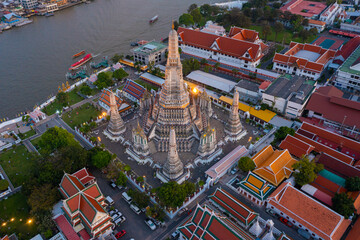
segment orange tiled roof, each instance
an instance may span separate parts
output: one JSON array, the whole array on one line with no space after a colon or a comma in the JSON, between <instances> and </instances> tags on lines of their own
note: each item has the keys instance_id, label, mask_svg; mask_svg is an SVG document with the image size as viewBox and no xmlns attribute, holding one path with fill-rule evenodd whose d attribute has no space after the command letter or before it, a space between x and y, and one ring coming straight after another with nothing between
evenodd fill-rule
<instances>
[{"instance_id":1,"label":"orange tiled roof","mask_svg":"<svg viewBox=\"0 0 360 240\"><path fill-rule=\"evenodd\" d=\"M309 19L309 24L318 25L324 26L327 24L325 22L317 20L311 19Z\"/></svg>"},{"instance_id":2,"label":"orange tiled roof","mask_svg":"<svg viewBox=\"0 0 360 240\"><path fill-rule=\"evenodd\" d=\"M360 218L358 218L353 226L349 232L345 240L359 240L360 238Z\"/></svg>"},{"instance_id":3,"label":"orange tiled roof","mask_svg":"<svg viewBox=\"0 0 360 240\"><path fill-rule=\"evenodd\" d=\"M242 40L254 42L259 39L258 31L257 33L255 30L245 29L232 26L229 32L229 37L240 40Z\"/></svg>"},{"instance_id":4,"label":"orange tiled roof","mask_svg":"<svg viewBox=\"0 0 360 240\"><path fill-rule=\"evenodd\" d=\"M287 215L309 230L315 233L322 238L326 240L339 240L351 222L329 208L313 199L295 188L288 182L284 182L272 193L268 199L268 203Z\"/></svg>"},{"instance_id":5,"label":"orange tiled roof","mask_svg":"<svg viewBox=\"0 0 360 240\"><path fill-rule=\"evenodd\" d=\"M256 154L252 159L256 165L256 169L253 172L271 183L277 187L284 179L289 177L293 170L292 165L298 161L292 158L288 150L284 150L280 151L278 150L274 151L271 145L269 145Z\"/></svg>"},{"instance_id":6,"label":"orange tiled roof","mask_svg":"<svg viewBox=\"0 0 360 240\"><path fill-rule=\"evenodd\" d=\"M305 156L309 155L312 150L314 150L314 147L311 145L301 140L290 135L287 135L285 139L280 143L279 148L283 149L287 149L290 153L300 158L305 155Z\"/></svg>"},{"instance_id":7,"label":"orange tiled roof","mask_svg":"<svg viewBox=\"0 0 360 240\"><path fill-rule=\"evenodd\" d=\"M104 89L101 94L101 95L99 99L99 101L103 102L105 104L110 107L110 91L108 89ZM119 109L123 101L115 94L115 99L117 103L117 106Z\"/></svg>"}]
</instances>

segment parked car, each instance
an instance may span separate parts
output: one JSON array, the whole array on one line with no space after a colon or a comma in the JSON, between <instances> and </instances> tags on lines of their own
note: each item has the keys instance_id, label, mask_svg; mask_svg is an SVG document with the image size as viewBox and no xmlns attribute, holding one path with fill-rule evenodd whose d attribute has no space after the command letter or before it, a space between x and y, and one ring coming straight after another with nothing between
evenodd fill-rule
<instances>
[{"instance_id":1,"label":"parked car","mask_svg":"<svg viewBox=\"0 0 360 240\"><path fill-rule=\"evenodd\" d=\"M177 229L176 231L171 234L171 238L173 239L177 239L179 237L180 233Z\"/></svg>"},{"instance_id":2,"label":"parked car","mask_svg":"<svg viewBox=\"0 0 360 240\"><path fill-rule=\"evenodd\" d=\"M280 217L279 220L289 227L293 227L293 224L289 221L286 219L282 217Z\"/></svg>"},{"instance_id":3,"label":"parked car","mask_svg":"<svg viewBox=\"0 0 360 240\"><path fill-rule=\"evenodd\" d=\"M123 230L119 232L115 235L116 239L118 239L122 237L127 233L125 232L127 231Z\"/></svg>"},{"instance_id":4,"label":"parked car","mask_svg":"<svg viewBox=\"0 0 360 240\"><path fill-rule=\"evenodd\" d=\"M114 204L114 200L109 196L108 195L105 199L105 202L110 205L110 206Z\"/></svg>"},{"instance_id":5,"label":"parked car","mask_svg":"<svg viewBox=\"0 0 360 240\"><path fill-rule=\"evenodd\" d=\"M183 208L178 212L179 216L183 215L187 210L188 212L188 208L184 207L186 208Z\"/></svg>"},{"instance_id":6,"label":"parked car","mask_svg":"<svg viewBox=\"0 0 360 240\"><path fill-rule=\"evenodd\" d=\"M151 219L147 218L145 221L145 222L149 227L151 230L155 230L156 228L156 226Z\"/></svg>"},{"instance_id":7,"label":"parked car","mask_svg":"<svg viewBox=\"0 0 360 240\"><path fill-rule=\"evenodd\" d=\"M268 214L275 216L276 214L272 209L268 208L265 210Z\"/></svg>"},{"instance_id":8,"label":"parked car","mask_svg":"<svg viewBox=\"0 0 360 240\"><path fill-rule=\"evenodd\" d=\"M115 225L119 225L124 222L125 222L126 219L123 215L121 216L114 221Z\"/></svg>"},{"instance_id":9,"label":"parked car","mask_svg":"<svg viewBox=\"0 0 360 240\"><path fill-rule=\"evenodd\" d=\"M122 190L124 187L120 185L115 186L120 190Z\"/></svg>"},{"instance_id":10,"label":"parked car","mask_svg":"<svg viewBox=\"0 0 360 240\"><path fill-rule=\"evenodd\" d=\"M130 207L135 213L139 215L141 212L141 211L136 205L132 204L131 203Z\"/></svg>"},{"instance_id":11,"label":"parked car","mask_svg":"<svg viewBox=\"0 0 360 240\"><path fill-rule=\"evenodd\" d=\"M119 209L113 209L115 210L111 210L109 213L110 216L112 216L120 211L117 210Z\"/></svg>"},{"instance_id":12,"label":"parked car","mask_svg":"<svg viewBox=\"0 0 360 240\"><path fill-rule=\"evenodd\" d=\"M230 173L233 175L237 172L237 169L235 168L233 168Z\"/></svg>"},{"instance_id":13,"label":"parked car","mask_svg":"<svg viewBox=\"0 0 360 240\"><path fill-rule=\"evenodd\" d=\"M110 182L110 186L115 189L116 188L116 184L114 182Z\"/></svg>"}]
</instances>

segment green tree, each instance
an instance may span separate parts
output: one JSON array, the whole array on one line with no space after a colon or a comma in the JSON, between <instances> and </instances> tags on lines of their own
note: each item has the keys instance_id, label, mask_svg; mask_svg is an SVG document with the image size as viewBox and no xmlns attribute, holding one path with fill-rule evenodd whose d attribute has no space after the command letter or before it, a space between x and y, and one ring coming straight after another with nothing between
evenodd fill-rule
<instances>
[{"instance_id":1,"label":"green tree","mask_svg":"<svg viewBox=\"0 0 360 240\"><path fill-rule=\"evenodd\" d=\"M125 187L127 182L127 178L125 174L122 172L120 172L118 177L116 181L116 184L122 186L124 186Z\"/></svg>"},{"instance_id":2,"label":"green tree","mask_svg":"<svg viewBox=\"0 0 360 240\"><path fill-rule=\"evenodd\" d=\"M0 192L3 191L7 190L9 186L9 182L5 179L1 179L3 180L0 180Z\"/></svg>"},{"instance_id":3,"label":"green tree","mask_svg":"<svg viewBox=\"0 0 360 240\"><path fill-rule=\"evenodd\" d=\"M74 140L74 136L66 130L62 128L55 126L55 127L47 129L47 131L42 135L40 140L38 144L42 150L44 150L49 153L51 153L55 150L66 146L77 144L78 143Z\"/></svg>"},{"instance_id":4,"label":"green tree","mask_svg":"<svg viewBox=\"0 0 360 240\"><path fill-rule=\"evenodd\" d=\"M101 149L97 149L92 155L91 157L92 165L99 169L106 167L110 162L112 158L112 155L107 151L105 151Z\"/></svg>"},{"instance_id":5,"label":"green tree","mask_svg":"<svg viewBox=\"0 0 360 240\"><path fill-rule=\"evenodd\" d=\"M309 31L305 29L304 29L299 32L299 36L301 37L303 42L306 42L307 40L310 36L311 35Z\"/></svg>"},{"instance_id":6,"label":"green tree","mask_svg":"<svg viewBox=\"0 0 360 240\"><path fill-rule=\"evenodd\" d=\"M188 196L195 191L195 187L194 183L186 182L180 185L176 182L172 181L162 185L161 187L155 189L155 193L156 191L158 198L159 196L160 203L167 207L174 208L178 207L182 205L186 197Z\"/></svg>"},{"instance_id":7,"label":"green tree","mask_svg":"<svg viewBox=\"0 0 360 240\"><path fill-rule=\"evenodd\" d=\"M275 41L276 43L277 39L278 34L284 31L284 27L282 23L281 22L276 22L274 25L275 37Z\"/></svg>"},{"instance_id":8,"label":"green tree","mask_svg":"<svg viewBox=\"0 0 360 240\"><path fill-rule=\"evenodd\" d=\"M332 198L333 208L335 211L342 215L346 218L349 218L355 212L354 201L350 198L348 197L346 193L336 193L334 197Z\"/></svg>"},{"instance_id":9,"label":"green tree","mask_svg":"<svg viewBox=\"0 0 360 240\"><path fill-rule=\"evenodd\" d=\"M141 176L140 176L136 178L136 181L141 183L144 182L144 178Z\"/></svg>"},{"instance_id":10,"label":"green tree","mask_svg":"<svg viewBox=\"0 0 360 240\"><path fill-rule=\"evenodd\" d=\"M217 61L214 65L214 69L216 69L216 70L220 67L220 63L218 62Z\"/></svg>"},{"instance_id":11,"label":"green tree","mask_svg":"<svg viewBox=\"0 0 360 240\"><path fill-rule=\"evenodd\" d=\"M113 81L112 80L108 74L104 72L102 72L97 75L97 80L94 82L94 86L95 85L100 89L102 89L110 86L113 85Z\"/></svg>"},{"instance_id":12,"label":"green tree","mask_svg":"<svg viewBox=\"0 0 360 240\"><path fill-rule=\"evenodd\" d=\"M185 13L183 14L179 17L179 24L181 25L190 26L194 25L194 20L192 15L190 14Z\"/></svg>"},{"instance_id":13,"label":"green tree","mask_svg":"<svg viewBox=\"0 0 360 240\"><path fill-rule=\"evenodd\" d=\"M30 118L30 116L26 114L27 115L23 115L22 118L22 122L27 123L29 122Z\"/></svg>"},{"instance_id":14,"label":"green tree","mask_svg":"<svg viewBox=\"0 0 360 240\"><path fill-rule=\"evenodd\" d=\"M113 73L113 77L118 80L122 80L124 78L128 77L129 75L124 69L120 68L120 69L114 71Z\"/></svg>"},{"instance_id":15,"label":"green tree","mask_svg":"<svg viewBox=\"0 0 360 240\"><path fill-rule=\"evenodd\" d=\"M238 162L238 168L244 172L246 172L254 170L256 166L252 159L250 157L246 156L245 157L241 157Z\"/></svg>"},{"instance_id":16,"label":"green tree","mask_svg":"<svg viewBox=\"0 0 360 240\"><path fill-rule=\"evenodd\" d=\"M287 134L288 135L294 136L295 132L295 130L291 128L284 126L280 127L274 134L275 140L273 141L278 142L279 142L286 138Z\"/></svg>"},{"instance_id":17,"label":"green tree","mask_svg":"<svg viewBox=\"0 0 360 240\"><path fill-rule=\"evenodd\" d=\"M165 216L165 212L163 210L160 205L156 204L154 206L150 207L149 206L146 210L146 215L153 218L158 220L160 221L164 221Z\"/></svg>"},{"instance_id":18,"label":"green tree","mask_svg":"<svg viewBox=\"0 0 360 240\"><path fill-rule=\"evenodd\" d=\"M360 177L356 176L352 177L348 177L346 180L346 184L345 182L346 188L349 191L360 191Z\"/></svg>"},{"instance_id":19,"label":"green tree","mask_svg":"<svg viewBox=\"0 0 360 240\"><path fill-rule=\"evenodd\" d=\"M124 58L124 56L122 55L115 54L111 59L112 62L115 63L120 62L118 61Z\"/></svg>"},{"instance_id":20,"label":"green tree","mask_svg":"<svg viewBox=\"0 0 360 240\"><path fill-rule=\"evenodd\" d=\"M187 11L189 13L190 13L194 10L198 8L197 4L194 3L190 5Z\"/></svg>"},{"instance_id":21,"label":"green tree","mask_svg":"<svg viewBox=\"0 0 360 240\"><path fill-rule=\"evenodd\" d=\"M294 172L294 175L296 184L302 186L306 184L308 184L312 182L316 179L318 173L323 169L323 165L322 164L318 164L314 162L311 162L307 157L303 157L301 160L296 162L292 167L296 170L298 170Z\"/></svg>"},{"instance_id":22,"label":"green tree","mask_svg":"<svg viewBox=\"0 0 360 240\"><path fill-rule=\"evenodd\" d=\"M56 99L61 105L65 107L69 105L69 102L70 98L68 93L66 92L59 92L56 97Z\"/></svg>"},{"instance_id":23,"label":"green tree","mask_svg":"<svg viewBox=\"0 0 360 240\"><path fill-rule=\"evenodd\" d=\"M208 63L208 61L206 59L202 58L200 62L201 65L204 65Z\"/></svg>"},{"instance_id":24,"label":"green tree","mask_svg":"<svg viewBox=\"0 0 360 240\"><path fill-rule=\"evenodd\" d=\"M128 172L131 171L131 167L129 165L125 165L124 167L124 171Z\"/></svg>"},{"instance_id":25,"label":"green tree","mask_svg":"<svg viewBox=\"0 0 360 240\"><path fill-rule=\"evenodd\" d=\"M266 22L266 24L265 22L262 28L262 33L264 37L265 41L267 41L267 38L269 34L270 36L272 32L271 27L269 24L269 23Z\"/></svg>"},{"instance_id":26,"label":"green tree","mask_svg":"<svg viewBox=\"0 0 360 240\"><path fill-rule=\"evenodd\" d=\"M207 17L211 16L212 12L212 8L209 4L205 4L201 6L200 7L200 13L203 15L201 16Z\"/></svg>"},{"instance_id":27,"label":"green tree","mask_svg":"<svg viewBox=\"0 0 360 240\"><path fill-rule=\"evenodd\" d=\"M128 193L130 197L131 197L133 202L140 208L144 208L148 206L150 201L150 198L146 193L142 192L138 192L140 191L130 189Z\"/></svg>"},{"instance_id":28,"label":"green tree","mask_svg":"<svg viewBox=\"0 0 360 240\"><path fill-rule=\"evenodd\" d=\"M192 10L190 14L192 15L193 19L194 22L198 24L201 22L202 16L200 12L200 10L201 9L197 8L193 10Z\"/></svg>"},{"instance_id":29,"label":"green tree","mask_svg":"<svg viewBox=\"0 0 360 240\"><path fill-rule=\"evenodd\" d=\"M91 95L92 91L92 89L86 84L85 84L81 86L80 91L81 93L88 96Z\"/></svg>"},{"instance_id":30,"label":"green tree","mask_svg":"<svg viewBox=\"0 0 360 240\"><path fill-rule=\"evenodd\" d=\"M28 199L28 203L31 208L31 213L33 214L37 212L46 211L51 210L53 206L56 202L58 199L58 191L56 187L54 187L50 184L46 184L39 187L35 186L31 193L31 194Z\"/></svg>"}]
</instances>

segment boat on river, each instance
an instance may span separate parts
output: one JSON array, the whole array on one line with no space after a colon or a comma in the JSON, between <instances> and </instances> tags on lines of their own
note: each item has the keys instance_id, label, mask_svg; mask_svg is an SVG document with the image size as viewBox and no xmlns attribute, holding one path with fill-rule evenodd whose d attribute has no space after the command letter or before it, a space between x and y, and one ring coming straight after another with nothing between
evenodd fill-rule
<instances>
[{"instance_id":1,"label":"boat on river","mask_svg":"<svg viewBox=\"0 0 360 240\"><path fill-rule=\"evenodd\" d=\"M73 58L76 58L84 54L85 54L85 50L83 50L78 53L73 55Z\"/></svg>"},{"instance_id":2,"label":"boat on river","mask_svg":"<svg viewBox=\"0 0 360 240\"><path fill-rule=\"evenodd\" d=\"M87 54L87 55L75 63L71 65L72 66L68 69L70 70L74 70L78 68L92 59L92 55L91 54Z\"/></svg>"},{"instance_id":3,"label":"boat on river","mask_svg":"<svg viewBox=\"0 0 360 240\"><path fill-rule=\"evenodd\" d=\"M153 23L158 20L158 15L155 16L149 20L149 23Z\"/></svg>"}]
</instances>

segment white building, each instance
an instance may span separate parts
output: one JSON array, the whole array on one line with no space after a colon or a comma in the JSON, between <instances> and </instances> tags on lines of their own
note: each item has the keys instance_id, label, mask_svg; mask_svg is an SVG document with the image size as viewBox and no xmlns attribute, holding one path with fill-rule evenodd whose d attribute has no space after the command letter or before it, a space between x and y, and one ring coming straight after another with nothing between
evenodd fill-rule
<instances>
[{"instance_id":1,"label":"white building","mask_svg":"<svg viewBox=\"0 0 360 240\"><path fill-rule=\"evenodd\" d=\"M325 30L326 23L322 21L317 20L309 19L308 26L303 27L307 30L311 30L309 29L315 28L318 32L319 33Z\"/></svg>"},{"instance_id":2,"label":"white building","mask_svg":"<svg viewBox=\"0 0 360 240\"><path fill-rule=\"evenodd\" d=\"M224 27L212 22L213 21L207 21L203 29L201 29L201 32L203 32L217 35L221 36L225 35L226 31Z\"/></svg>"},{"instance_id":3,"label":"white building","mask_svg":"<svg viewBox=\"0 0 360 240\"><path fill-rule=\"evenodd\" d=\"M360 91L360 47L357 47L355 51L350 55L340 67L337 72L336 74L336 78L334 80L336 88L337 87L338 87L349 90L355 90Z\"/></svg>"},{"instance_id":4,"label":"white building","mask_svg":"<svg viewBox=\"0 0 360 240\"><path fill-rule=\"evenodd\" d=\"M320 15L319 20L327 23L325 24L327 25L331 25L333 24L335 19L342 11L342 9L340 5L336 2L335 3L331 5Z\"/></svg>"},{"instance_id":5,"label":"white building","mask_svg":"<svg viewBox=\"0 0 360 240\"><path fill-rule=\"evenodd\" d=\"M25 9L30 10L28 9L33 9L38 5L38 1L36 0L21 0L21 3Z\"/></svg>"},{"instance_id":6,"label":"white building","mask_svg":"<svg viewBox=\"0 0 360 240\"><path fill-rule=\"evenodd\" d=\"M289 117L294 118L300 117L306 104L309 99L310 95L314 92L316 83L315 81L307 80L303 77L286 75L275 80L265 91L262 95L262 103L268 104L270 106Z\"/></svg>"}]
</instances>

